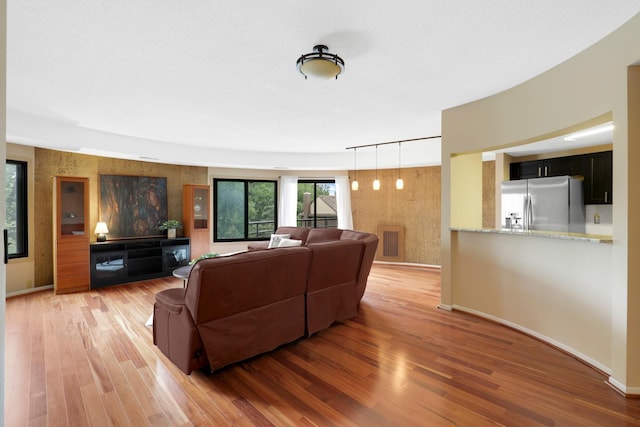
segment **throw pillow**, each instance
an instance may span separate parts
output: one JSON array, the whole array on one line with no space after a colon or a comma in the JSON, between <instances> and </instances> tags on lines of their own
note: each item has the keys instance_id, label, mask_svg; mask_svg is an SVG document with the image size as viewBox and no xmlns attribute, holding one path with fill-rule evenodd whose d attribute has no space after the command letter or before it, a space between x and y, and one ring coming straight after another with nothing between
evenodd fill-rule
<instances>
[{"instance_id":1,"label":"throw pillow","mask_svg":"<svg viewBox=\"0 0 640 427\"><path fill-rule=\"evenodd\" d=\"M286 247L292 247L301 246L302 242L301 240L297 240L285 238L284 238L282 239L281 239L278 246L279 248Z\"/></svg>"},{"instance_id":2,"label":"throw pillow","mask_svg":"<svg viewBox=\"0 0 640 427\"><path fill-rule=\"evenodd\" d=\"M290 238L290 234L271 234L270 243L269 241L268 249L274 248L278 248L281 239L286 239Z\"/></svg>"}]
</instances>

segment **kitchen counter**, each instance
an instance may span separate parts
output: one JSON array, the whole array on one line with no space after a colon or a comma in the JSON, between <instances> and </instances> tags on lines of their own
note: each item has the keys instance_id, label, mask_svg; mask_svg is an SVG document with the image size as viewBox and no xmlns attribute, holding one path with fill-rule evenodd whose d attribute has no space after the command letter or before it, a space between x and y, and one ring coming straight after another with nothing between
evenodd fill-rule
<instances>
[{"instance_id":1,"label":"kitchen counter","mask_svg":"<svg viewBox=\"0 0 640 427\"><path fill-rule=\"evenodd\" d=\"M611 244L613 240L612 236L577 233L554 232L548 231L539 231L535 230L525 231L508 229L476 228L450 227L449 230L454 231L481 233L504 234L545 238L582 241L596 243L606 243Z\"/></svg>"}]
</instances>

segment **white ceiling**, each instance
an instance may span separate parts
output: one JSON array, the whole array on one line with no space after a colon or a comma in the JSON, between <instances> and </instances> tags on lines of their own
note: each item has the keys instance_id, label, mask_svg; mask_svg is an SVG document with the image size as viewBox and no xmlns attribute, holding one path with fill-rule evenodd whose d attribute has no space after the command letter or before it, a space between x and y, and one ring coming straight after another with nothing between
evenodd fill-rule
<instances>
[{"instance_id":1,"label":"white ceiling","mask_svg":"<svg viewBox=\"0 0 640 427\"><path fill-rule=\"evenodd\" d=\"M8 0L7 139L11 142L118 157L194 165L307 170L352 169L354 157L345 147L440 135L440 111L513 87L555 66L606 36L640 11L640 0L410 0L399 2L282 0L278 1L156 0ZM295 60L321 42L345 60L345 72L336 80L306 80L296 71ZM440 139L402 144L403 166L440 164ZM397 166L397 146L380 147L379 168ZM358 150L358 168L373 168L375 160L373 149Z\"/></svg>"}]
</instances>

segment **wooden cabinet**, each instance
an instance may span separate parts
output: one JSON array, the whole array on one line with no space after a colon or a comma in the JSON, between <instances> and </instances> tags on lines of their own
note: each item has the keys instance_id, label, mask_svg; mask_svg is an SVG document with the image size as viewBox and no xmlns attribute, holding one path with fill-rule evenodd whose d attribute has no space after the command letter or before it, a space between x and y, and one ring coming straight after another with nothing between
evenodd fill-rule
<instances>
[{"instance_id":1,"label":"wooden cabinet","mask_svg":"<svg viewBox=\"0 0 640 427\"><path fill-rule=\"evenodd\" d=\"M584 177L584 204L612 204L612 151L594 153L541 160L536 160L512 163L510 167L510 180L566 175Z\"/></svg>"},{"instance_id":2,"label":"wooden cabinet","mask_svg":"<svg viewBox=\"0 0 640 427\"><path fill-rule=\"evenodd\" d=\"M189 237L191 242L191 257L196 258L210 252L210 223L211 219L210 210L210 186L206 185L186 184L183 187L183 226L185 237Z\"/></svg>"},{"instance_id":3,"label":"wooden cabinet","mask_svg":"<svg viewBox=\"0 0 640 427\"><path fill-rule=\"evenodd\" d=\"M53 214L54 222L53 246L54 260L54 287L56 294L67 293L88 290L90 286L89 261L89 242L90 238L89 217L89 178L63 177L54 177L54 210Z\"/></svg>"},{"instance_id":4,"label":"wooden cabinet","mask_svg":"<svg viewBox=\"0 0 640 427\"><path fill-rule=\"evenodd\" d=\"M585 204L612 204L612 165L612 151L593 153L580 156L584 180L584 200Z\"/></svg>"},{"instance_id":5,"label":"wooden cabinet","mask_svg":"<svg viewBox=\"0 0 640 427\"><path fill-rule=\"evenodd\" d=\"M575 161L574 156L570 156L564 157L550 159L526 161L511 164L510 169L510 179L527 179L532 178L571 175L574 168Z\"/></svg>"}]
</instances>

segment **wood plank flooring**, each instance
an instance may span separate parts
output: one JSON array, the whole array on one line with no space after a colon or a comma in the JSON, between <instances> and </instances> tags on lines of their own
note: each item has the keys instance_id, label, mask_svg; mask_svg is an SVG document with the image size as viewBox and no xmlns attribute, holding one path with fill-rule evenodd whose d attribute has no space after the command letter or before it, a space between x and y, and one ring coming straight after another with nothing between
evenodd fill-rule
<instances>
[{"instance_id":1,"label":"wood plank flooring","mask_svg":"<svg viewBox=\"0 0 640 427\"><path fill-rule=\"evenodd\" d=\"M198 371L186 376L172 365L152 343L152 329L144 325L151 311L155 293L167 288L182 286L182 280L170 278L135 283L83 293L56 296L50 291L7 299L6 315L6 351L5 425L10 426L130 426L213 426L415 426L640 426L640 399L625 399L605 384L605 376L575 359L526 335L466 314L439 310L440 272L423 268L374 265L358 317L253 359L208 375Z\"/></svg>"}]
</instances>

